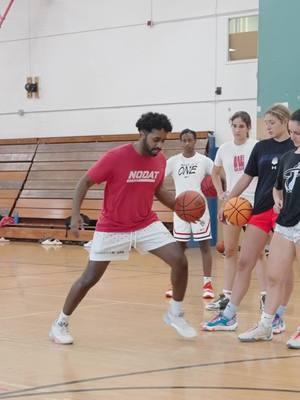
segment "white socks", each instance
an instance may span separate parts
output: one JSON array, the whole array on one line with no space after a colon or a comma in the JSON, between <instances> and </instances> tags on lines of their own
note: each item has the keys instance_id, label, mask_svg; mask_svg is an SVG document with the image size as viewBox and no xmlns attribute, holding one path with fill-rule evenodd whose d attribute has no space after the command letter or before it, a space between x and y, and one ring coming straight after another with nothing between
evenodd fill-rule
<instances>
[{"instance_id":1,"label":"white socks","mask_svg":"<svg viewBox=\"0 0 300 400\"><path fill-rule=\"evenodd\" d=\"M176 301L173 299L171 299L170 303L170 307L169 309L171 313L172 314L176 316L180 315L183 311L182 306L183 302L181 301Z\"/></svg>"},{"instance_id":2,"label":"white socks","mask_svg":"<svg viewBox=\"0 0 300 400\"><path fill-rule=\"evenodd\" d=\"M225 296L225 297L230 299L232 292L231 290L223 289L223 293Z\"/></svg>"},{"instance_id":3,"label":"white socks","mask_svg":"<svg viewBox=\"0 0 300 400\"><path fill-rule=\"evenodd\" d=\"M210 277L205 277L204 275L203 280L204 286L207 282L208 283L212 281L212 278Z\"/></svg>"},{"instance_id":4,"label":"white socks","mask_svg":"<svg viewBox=\"0 0 300 400\"><path fill-rule=\"evenodd\" d=\"M285 312L287 307L282 305L281 305L277 308L276 313L280 318L281 318Z\"/></svg>"},{"instance_id":5,"label":"white socks","mask_svg":"<svg viewBox=\"0 0 300 400\"><path fill-rule=\"evenodd\" d=\"M224 317L230 320L236 315L237 309L238 307L230 302L229 302L225 309L223 313Z\"/></svg>"},{"instance_id":6,"label":"white socks","mask_svg":"<svg viewBox=\"0 0 300 400\"><path fill-rule=\"evenodd\" d=\"M59 316L57 320L57 323L61 325L68 325L69 319L70 316L67 315L62 312L64 311L61 311Z\"/></svg>"},{"instance_id":7,"label":"white socks","mask_svg":"<svg viewBox=\"0 0 300 400\"><path fill-rule=\"evenodd\" d=\"M272 326L273 318L274 320L274 315L268 314L264 312L262 312L261 318L260 322L266 327L270 327Z\"/></svg>"}]
</instances>

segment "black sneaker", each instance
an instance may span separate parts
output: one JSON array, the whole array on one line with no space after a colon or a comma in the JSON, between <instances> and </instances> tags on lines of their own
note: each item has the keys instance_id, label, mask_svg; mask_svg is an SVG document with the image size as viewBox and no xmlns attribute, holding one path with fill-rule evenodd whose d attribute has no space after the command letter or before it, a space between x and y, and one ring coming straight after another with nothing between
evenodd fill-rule
<instances>
[{"instance_id":1,"label":"black sneaker","mask_svg":"<svg viewBox=\"0 0 300 400\"><path fill-rule=\"evenodd\" d=\"M213 311L218 310L224 310L226 307L230 299L223 294L220 294L218 298L214 301L211 302L206 305L206 309L209 310Z\"/></svg>"}]
</instances>

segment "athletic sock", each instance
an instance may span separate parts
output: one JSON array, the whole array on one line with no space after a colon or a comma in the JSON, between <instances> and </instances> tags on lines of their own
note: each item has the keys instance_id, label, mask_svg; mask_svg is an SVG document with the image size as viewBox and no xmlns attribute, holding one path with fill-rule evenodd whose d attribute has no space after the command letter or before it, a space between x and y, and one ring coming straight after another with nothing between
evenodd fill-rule
<instances>
[{"instance_id":1,"label":"athletic sock","mask_svg":"<svg viewBox=\"0 0 300 400\"><path fill-rule=\"evenodd\" d=\"M203 279L203 281L204 285L212 281L212 279L213 278L204 276Z\"/></svg>"},{"instance_id":2,"label":"athletic sock","mask_svg":"<svg viewBox=\"0 0 300 400\"><path fill-rule=\"evenodd\" d=\"M68 324L70 316L63 313L63 311L61 311L59 316L57 320L57 323L60 324Z\"/></svg>"},{"instance_id":3,"label":"athletic sock","mask_svg":"<svg viewBox=\"0 0 300 400\"><path fill-rule=\"evenodd\" d=\"M287 306L280 305L277 309L276 312L277 315L281 318L285 312L287 307Z\"/></svg>"},{"instance_id":4,"label":"athletic sock","mask_svg":"<svg viewBox=\"0 0 300 400\"><path fill-rule=\"evenodd\" d=\"M223 293L225 296L225 297L230 299L232 292L231 290L223 289Z\"/></svg>"},{"instance_id":5,"label":"athletic sock","mask_svg":"<svg viewBox=\"0 0 300 400\"><path fill-rule=\"evenodd\" d=\"M177 301L173 299L172 298L170 302L170 306L169 310L173 315L178 316L182 311L182 306L183 302L181 301Z\"/></svg>"},{"instance_id":6,"label":"athletic sock","mask_svg":"<svg viewBox=\"0 0 300 400\"><path fill-rule=\"evenodd\" d=\"M266 327L270 327L272 326L273 318L274 320L274 315L268 314L264 312L262 312L261 319L262 320L260 320L262 324Z\"/></svg>"},{"instance_id":7,"label":"athletic sock","mask_svg":"<svg viewBox=\"0 0 300 400\"><path fill-rule=\"evenodd\" d=\"M225 309L223 313L224 317L230 320L236 315L237 309L238 307L230 302L229 302Z\"/></svg>"}]
</instances>

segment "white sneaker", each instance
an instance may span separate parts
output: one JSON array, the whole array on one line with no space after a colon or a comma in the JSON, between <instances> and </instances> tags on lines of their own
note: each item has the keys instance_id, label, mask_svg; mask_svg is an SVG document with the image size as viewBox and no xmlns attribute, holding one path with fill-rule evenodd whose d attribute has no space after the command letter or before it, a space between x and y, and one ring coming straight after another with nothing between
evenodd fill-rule
<instances>
[{"instance_id":1,"label":"white sneaker","mask_svg":"<svg viewBox=\"0 0 300 400\"><path fill-rule=\"evenodd\" d=\"M55 320L51 327L49 334L49 339L58 344L72 344L74 340L73 339L69 332L67 323L59 323Z\"/></svg>"},{"instance_id":2,"label":"white sneaker","mask_svg":"<svg viewBox=\"0 0 300 400\"><path fill-rule=\"evenodd\" d=\"M40 243L43 245L52 245L52 240L50 239L46 239Z\"/></svg>"},{"instance_id":3,"label":"white sneaker","mask_svg":"<svg viewBox=\"0 0 300 400\"><path fill-rule=\"evenodd\" d=\"M288 348L293 349L300 349L300 327L298 327L296 332L293 335L287 342L287 344Z\"/></svg>"},{"instance_id":4,"label":"white sneaker","mask_svg":"<svg viewBox=\"0 0 300 400\"><path fill-rule=\"evenodd\" d=\"M184 318L184 314L183 312L181 313L177 316L173 315L169 310L164 316L163 318L166 323L174 328L177 332L177 333L186 338L192 338L197 337L197 333L195 329L187 323L187 322Z\"/></svg>"},{"instance_id":5,"label":"white sneaker","mask_svg":"<svg viewBox=\"0 0 300 400\"><path fill-rule=\"evenodd\" d=\"M60 240L56 239L53 239L51 244L56 245L62 245L63 244Z\"/></svg>"},{"instance_id":6,"label":"white sneaker","mask_svg":"<svg viewBox=\"0 0 300 400\"><path fill-rule=\"evenodd\" d=\"M260 322L256 325L256 326L246 332L239 335L238 337L241 342L247 342L264 341L268 341L272 340L273 336L272 330L272 326L268 327L267 327Z\"/></svg>"}]
</instances>

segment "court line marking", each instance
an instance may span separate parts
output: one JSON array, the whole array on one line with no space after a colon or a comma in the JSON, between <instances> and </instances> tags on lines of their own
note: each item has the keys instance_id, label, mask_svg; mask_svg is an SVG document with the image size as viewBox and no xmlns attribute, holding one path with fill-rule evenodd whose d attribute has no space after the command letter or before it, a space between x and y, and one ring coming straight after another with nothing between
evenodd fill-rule
<instances>
[{"instance_id":1,"label":"court line marking","mask_svg":"<svg viewBox=\"0 0 300 400\"><path fill-rule=\"evenodd\" d=\"M14 386L21 389L22 388L26 389L31 387L27 385L26 385L11 383L4 381L0 380L0 383L1 385Z\"/></svg>"},{"instance_id":2,"label":"court line marking","mask_svg":"<svg viewBox=\"0 0 300 400\"><path fill-rule=\"evenodd\" d=\"M125 391L150 390L213 390L219 390L244 391L265 392L286 393L299 394L300 390L286 389L279 388L277 389L273 388L246 387L220 386L202 386L189 385L185 386L155 386L125 387L127 386L119 387L91 388L85 389L60 390L56 391L41 392L12 395L8 395L1 398L18 398L22 397L47 396L51 396L56 394L97 392L110 391Z\"/></svg>"},{"instance_id":3,"label":"court line marking","mask_svg":"<svg viewBox=\"0 0 300 400\"><path fill-rule=\"evenodd\" d=\"M142 306L146 306L154 308L162 309L166 307L166 304L156 304L136 302L125 301L123 300L101 299L94 299L96 298L88 300L97 302L97 304L93 304L81 306L80 309L93 308L101 307L101 306L125 304L130 305ZM41 311L40 312L16 315L4 317L0 317L0 320L7 320L21 318L34 316L46 314L51 313L57 313L57 309L53 310ZM36 296L41 296L54 297L65 298L66 296L51 295L39 294L32 294L32 293L29 295Z\"/></svg>"},{"instance_id":4,"label":"court line marking","mask_svg":"<svg viewBox=\"0 0 300 400\"><path fill-rule=\"evenodd\" d=\"M192 385L190 386L152 386L130 387L113 387L99 388L77 389L56 391L46 392L32 393L13 395L5 396L0 398L8 398L33 397L38 396L45 395L49 396L53 394L63 394L96 392L115 391L123 391L152 390L221 390L242 391L247 391L275 393L289 393L296 394L300 393L300 390L287 389L261 388L222 386L198 386Z\"/></svg>"},{"instance_id":5,"label":"court line marking","mask_svg":"<svg viewBox=\"0 0 300 400\"><path fill-rule=\"evenodd\" d=\"M27 389L12 391L4 394L0 394L0 399L5 398L27 397L47 394L70 393L71 391L66 390L59 392L42 392L34 393L43 389L48 389L56 387L90 382L101 381L111 379L143 375L180 370L218 366L223 365L230 365L253 362L262 361L283 360L285 359L300 358L300 355L293 355L291 356L282 356L247 359L233 360L209 363L186 365L174 367L154 369L155 370L147 370L125 373L104 376L64 382L46 385L38 386ZM294 392L300 394L300 390ZM266 390L275 390L273 389L267 388ZM289 389L278 389L284 391ZM114 390L116 388L110 388L110 390ZM235 387L231 390L237 390ZM223 387L219 387L219 389L223 389ZM172 386L168 387L172 389ZM257 390L261 390L258 387ZM254 388L249 390L255 390ZM98 388L97 390L102 390Z\"/></svg>"}]
</instances>

